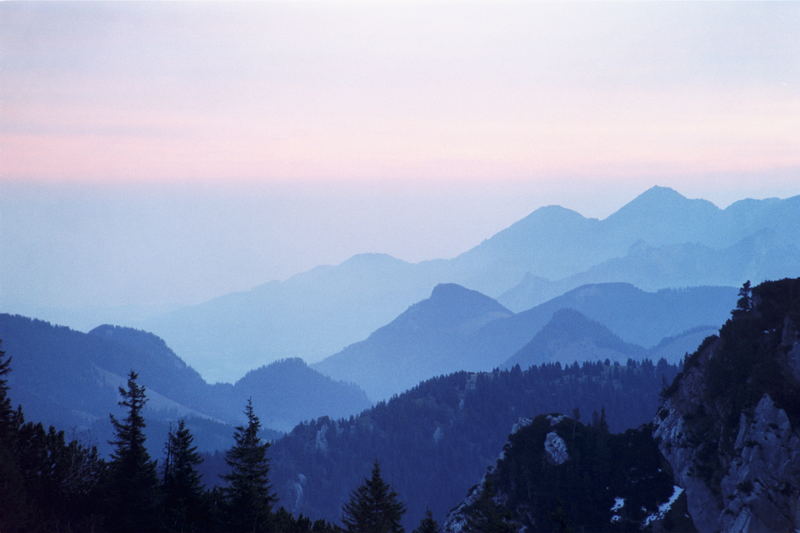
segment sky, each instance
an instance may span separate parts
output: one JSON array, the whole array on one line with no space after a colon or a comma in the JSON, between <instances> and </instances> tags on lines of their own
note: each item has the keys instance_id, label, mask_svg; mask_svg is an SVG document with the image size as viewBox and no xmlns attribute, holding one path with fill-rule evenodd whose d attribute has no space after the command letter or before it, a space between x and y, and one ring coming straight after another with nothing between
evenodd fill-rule
<instances>
[{"instance_id":1,"label":"sky","mask_svg":"<svg viewBox=\"0 0 800 533\"><path fill-rule=\"evenodd\" d=\"M556 203L603 218L653 184L672 186L689 197L704 197L722 206L744 197L792 196L800 190L800 3L702 3L288 2L250 3L0 3L0 310L65 307L186 304L290 275L318 264L339 262L358 252L385 252L410 261L456 255L542 205Z\"/></svg>"}]
</instances>

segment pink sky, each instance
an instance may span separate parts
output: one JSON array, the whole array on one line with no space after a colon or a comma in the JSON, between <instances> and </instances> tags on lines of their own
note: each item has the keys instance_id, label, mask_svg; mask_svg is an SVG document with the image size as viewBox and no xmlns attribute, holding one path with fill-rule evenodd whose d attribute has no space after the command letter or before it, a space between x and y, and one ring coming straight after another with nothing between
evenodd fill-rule
<instances>
[{"instance_id":1,"label":"pink sky","mask_svg":"<svg viewBox=\"0 0 800 533\"><path fill-rule=\"evenodd\" d=\"M556 203L602 218L654 184L672 186L689 197L704 197L723 206L743 197L792 196L800 191L800 3L509 3L488 1L472 3L436 2L93 3L0 3L0 281L0 310L54 306L190 303L366 252L386 252L411 261L457 255L540 206Z\"/></svg>"},{"instance_id":2,"label":"pink sky","mask_svg":"<svg viewBox=\"0 0 800 533\"><path fill-rule=\"evenodd\" d=\"M800 13L798 4L487 4L457 4L276 3L254 4L2 4L4 63L0 136L2 179L108 182L122 180L381 180L392 179L545 180L560 176L613 179L662 178L708 173L772 171L799 168L800 48L797 35Z\"/></svg>"}]
</instances>

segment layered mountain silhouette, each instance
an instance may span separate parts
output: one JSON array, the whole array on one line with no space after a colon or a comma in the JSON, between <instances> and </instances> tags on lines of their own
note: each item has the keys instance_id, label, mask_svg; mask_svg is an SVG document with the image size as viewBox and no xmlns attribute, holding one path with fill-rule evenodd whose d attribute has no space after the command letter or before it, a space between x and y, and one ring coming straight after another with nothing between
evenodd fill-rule
<instances>
[{"instance_id":1,"label":"layered mountain silhouette","mask_svg":"<svg viewBox=\"0 0 800 533\"><path fill-rule=\"evenodd\" d=\"M524 346L504 363L505 368L518 365L524 369L534 364L557 362L564 364L589 360L606 360L624 362L630 359L641 359L646 351L640 346L627 343L600 323L589 319L579 312L572 309L562 309L553 314L549 322Z\"/></svg>"},{"instance_id":2,"label":"layered mountain silhouette","mask_svg":"<svg viewBox=\"0 0 800 533\"><path fill-rule=\"evenodd\" d=\"M511 309L522 311L584 284L613 281L632 283L648 290L699 285L739 286L745 281L796 274L800 269L800 236L786 229L800 226L800 196L785 199L742 200L722 210L704 200L689 200L670 188L653 187L604 220L583 217L580 213L556 206L543 207L457 257L412 264L384 255L359 255L337 266L319 267L281 282L270 282L249 291L227 295L199 305L184 308L143 321L140 326L161 336L208 379L232 382L252 368L280 358L298 356L312 362L339 351L386 324L413 303L422 299L439 283L457 283L496 298Z\"/></svg>"},{"instance_id":3,"label":"layered mountain silhouette","mask_svg":"<svg viewBox=\"0 0 800 533\"><path fill-rule=\"evenodd\" d=\"M776 279L791 273L800 272L800 248L794 235L769 229L765 229L749 236L726 248L716 248L696 243L688 243L659 246L652 246L640 241L631 246L626 255L606 261L578 274L555 281L528 274L519 284L501 295L498 300L513 310L524 310L579 286L592 283L627 282L646 290L655 290L665 287L683 287L709 285L741 286L742 280L761 280Z\"/></svg>"},{"instance_id":4,"label":"layered mountain silhouette","mask_svg":"<svg viewBox=\"0 0 800 533\"><path fill-rule=\"evenodd\" d=\"M429 298L413 305L391 322L373 333L365 340L349 346L340 352L315 365L316 370L338 379L348 379L360 384L371 398L380 399L405 390L430 377L473 367L463 358L471 338L486 324L499 319L510 317L512 313L494 300L478 292L453 284L443 284L435 287Z\"/></svg>"},{"instance_id":5,"label":"layered mountain silhouette","mask_svg":"<svg viewBox=\"0 0 800 533\"><path fill-rule=\"evenodd\" d=\"M270 427L283 431L290 431L298 422L318 417L320 412L334 419L353 415L372 405L363 390L354 384L333 380L312 369L299 357L275 362L249 372L234 385L233 390L238 398L247 397L252 398L253 403L265 414L264 419Z\"/></svg>"},{"instance_id":6,"label":"layered mountain silhouette","mask_svg":"<svg viewBox=\"0 0 800 533\"><path fill-rule=\"evenodd\" d=\"M248 397L252 397L258 414L270 430L264 434L272 439L279 434L275 429L287 431L301 421L324 415L349 416L371 406L365 394L354 385L335 381L320 374L298 360L282 361L254 371L235 385L206 383L197 372L176 356L163 340L147 332L114 326L101 326L87 334L45 322L14 315L0 314L0 336L2 347L13 359L13 371L9 376L13 402L24 404L27 417L73 431L105 450L112 431L107 415L119 412L117 387L124 386L128 371L135 370L139 375L139 380L147 389L147 410L149 445L160 455L169 424L183 417L196 435L200 449L213 450L227 448L232 441L233 426L242 421L244 405Z\"/></svg>"},{"instance_id":7,"label":"layered mountain silhouette","mask_svg":"<svg viewBox=\"0 0 800 533\"><path fill-rule=\"evenodd\" d=\"M336 379L355 381L374 400L385 399L410 387L423 379L458 370L485 371L503 365L527 344L538 354L530 363L544 361L566 363L582 360L642 358L648 355L646 348L654 347L665 338L680 335L695 327L724 321L736 300L736 289L723 287L699 287L688 289L647 292L628 284L616 283L583 286L522 313L514 314L487 296L454 284L438 285L429 298L412 306L397 318L368 337L315 365L316 369ZM686 351L683 345L665 345L660 347L659 356L678 361ZM529 360L527 356L521 356L520 365Z\"/></svg>"}]
</instances>

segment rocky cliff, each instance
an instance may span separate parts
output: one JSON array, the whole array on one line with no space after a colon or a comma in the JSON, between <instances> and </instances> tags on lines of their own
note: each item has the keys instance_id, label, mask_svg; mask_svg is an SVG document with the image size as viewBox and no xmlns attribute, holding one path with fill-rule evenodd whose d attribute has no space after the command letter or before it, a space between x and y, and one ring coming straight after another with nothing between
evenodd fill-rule
<instances>
[{"instance_id":1,"label":"rocky cliff","mask_svg":"<svg viewBox=\"0 0 800 533\"><path fill-rule=\"evenodd\" d=\"M709 337L686 362L683 371L665 392L663 404L654 421L654 434L661 452L673 468L676 484L684 488L694 524L701 533L741 533L794 532L800 529L800 334L800 279L763 283L750 292L744 289L736 311L717 336Z\"/></svg>"}]
</instances>

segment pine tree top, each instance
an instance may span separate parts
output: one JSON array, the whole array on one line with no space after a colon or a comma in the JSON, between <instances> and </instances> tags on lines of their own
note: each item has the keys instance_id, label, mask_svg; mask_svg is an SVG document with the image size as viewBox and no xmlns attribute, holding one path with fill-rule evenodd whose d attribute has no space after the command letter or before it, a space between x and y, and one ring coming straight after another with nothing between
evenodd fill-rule
<instances>
[{"instance_id":1,"label":"pine tree top","mask_svg":"<svg viewBox=\"0 0 800 533\"><path fill-rule=\"evenodd\" d=\"M370 478L365 479L364 483L353 492L350 500L343 508L343 522L348 532L353 533L402 533L403 529L400 523L402 516L405 512L405 507L399 500L397 493L382 478L379 464L377 460L373 465L372 473Z\"/></svg>"}]
</instances>

